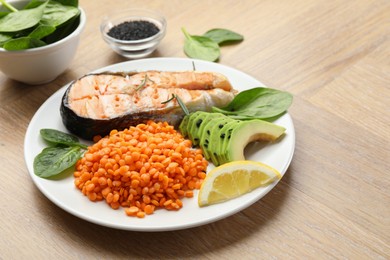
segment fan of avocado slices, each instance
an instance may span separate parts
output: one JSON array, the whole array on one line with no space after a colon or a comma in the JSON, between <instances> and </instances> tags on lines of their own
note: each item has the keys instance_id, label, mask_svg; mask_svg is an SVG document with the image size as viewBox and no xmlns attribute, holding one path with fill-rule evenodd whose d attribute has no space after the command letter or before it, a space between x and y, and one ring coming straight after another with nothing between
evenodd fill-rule
<instances>
[{"instance_id":1,"label":"fan of avocado slices","mask_svg":"<svg viewBox=\"0 0 390 260\"><path fill-rule=\"evenodd\" d=\"M245 160L244 153L244 149L248 143L255 141L268 141L272 142L282 137L286 129L272 122L286 113L292 102L293 96L289 93L284 91L262 87L258 87L240 92L226 107L221 108L213 107L211 112L198 111L186 115L180 124L179 129L182 135L190 139L195 146L199 146L202 150L206 159L211 161L216 167L228 162L240 160Z\"/></svg>"}]
</instances>

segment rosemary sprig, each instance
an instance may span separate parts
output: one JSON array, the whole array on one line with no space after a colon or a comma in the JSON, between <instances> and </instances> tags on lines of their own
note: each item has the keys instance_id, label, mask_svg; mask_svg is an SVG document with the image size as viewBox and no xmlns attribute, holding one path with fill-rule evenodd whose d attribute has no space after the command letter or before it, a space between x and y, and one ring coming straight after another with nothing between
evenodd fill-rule
<instances>
[{"instance_id":1,"label":"rosemary sprig","mask_svg":"<svg viewBox=\"0 0 390 260\"><path fill-rule=\"evenodd\" d=\"M135 90L137 91L146 86L146 82L149 80L153 82L151 79L149 79L147 74L145 74L145 78L143 80L137 87Z\"/></svg>"},{"instance_id":2,"label":"rosemary sprig","mask_svg":"<svg viewBox=\"0 0 390 260\"><path fill-rule=\"evenodd\" d=\"M186 115L189 115L190 113L188 109L185 105L184 103L179 96L175 95L175 97L182 110L183 110Z\"/></svg>"},{"instance_id":3,"label":"rosemary sprig","mask_svg":"<svg viewBox=\"0 0 390 260\"><path fill-rule=\"evenodd\" d=\"M161 104L166 104L173 100L174 98L175 100L175 94L173 94L171 95L173 96L165 101L161 102Z\"/></svg>"},{"instance_id":4,"label":"rosemary sprig","mask_svg":"<svg viewBox=\"0 0 390 260\"><path fill-rule=\"evenodd\" d=\"M172 94L172 97L165 101L161 102L161 104L165 104L173 100L174 99L176 99L179 105L183 111L186 115L189 115L190 113L188 109L184 103L181 99L180 97L175 94Z\"/></svg>"}]
</instances>

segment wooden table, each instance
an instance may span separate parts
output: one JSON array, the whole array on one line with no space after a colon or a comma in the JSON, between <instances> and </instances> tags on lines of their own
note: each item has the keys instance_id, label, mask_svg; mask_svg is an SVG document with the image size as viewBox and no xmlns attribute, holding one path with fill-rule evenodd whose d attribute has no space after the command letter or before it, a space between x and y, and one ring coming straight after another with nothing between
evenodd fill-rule
<instances>
[{"instance_id":1,"label":"wooden table","mask_svg":"<svg viewBox=\"0 0 390 260\"><path fill-rule=\"evenodd\" d=\"M1 167L0 202L0 259L101 259L140 258L261 259L267 258L296 259L342 258L347 259L390 259L390 141L390 2L386 0L371 0L349 1L342 0L258 1L149 1L81 0L80 5L85 9L88 19L76 56L68 70L50 84L31 86L13 81L0 72L0 163ZM230 217L207 225L180 231L148 233L117 230L89 223L62 210L46 198L34 185L26 168L23 155L23 141L30 120L42 103L66 83L93 70L126 60L112 52L100 37L99 26L102 17L108 10L124 8L126 2L128 7L141 7L159 9L167 17L168 33L152 57L184 57L182 26L193 34L201 34L209 29L219 27L231 29L245 35L243 43L223 47L219 63L233 67L255 77L268 86L289 91L294 95L294 102L289 112L294 122L296 134L296 149L291 165L280 183L262 199L250 207Z\"/></svg>"}]
</instances>

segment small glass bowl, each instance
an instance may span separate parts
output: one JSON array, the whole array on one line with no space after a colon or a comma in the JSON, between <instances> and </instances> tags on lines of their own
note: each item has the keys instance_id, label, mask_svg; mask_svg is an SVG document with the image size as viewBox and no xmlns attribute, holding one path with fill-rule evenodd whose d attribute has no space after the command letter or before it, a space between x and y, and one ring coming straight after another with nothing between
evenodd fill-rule
<instances>
[{"instance_id":1,"label":"small glass bowl","mask_svg":"<svg viewBox=\"0 0 390 260\"><path fill-rule=\"evenodd\" d=\"M109 14L103 18L100 28L103 38L114 51L124 57L131 59L136 59L145 57L151 54L156 48L165 35L167 24L165 18L159 13L155 11L143 9L129 9ZM128 21L147 21L155 24L159 29L158 33L150 37L138 40L119 40L108 35L108 33L112 27Z\"/></svg>"}]
</instances>

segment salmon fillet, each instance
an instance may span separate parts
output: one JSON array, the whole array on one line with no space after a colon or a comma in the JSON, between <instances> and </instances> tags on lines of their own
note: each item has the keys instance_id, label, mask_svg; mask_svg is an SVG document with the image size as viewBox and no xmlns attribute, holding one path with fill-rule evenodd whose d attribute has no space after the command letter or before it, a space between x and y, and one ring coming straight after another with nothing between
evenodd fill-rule
<instances>
[{"instance_id":1,"label":"salmon fillet","mask_svg":"<svg viewBox=\"0 0 390 260\"><path fill-rule=\"evenodd\" d=\"M134 73L111 73L89 74L73 82L68 88L63 98L61 109L61 114L64 124L68 129L84 138L90 139L95 135L107 134L112 129L125 128L151 119L157 121L166 121L173 125L178 125L185 114L179 104L176 96L183 102L190 112L201 110L209 111L212 106L221 107L225 106L233 99L236 92L226 77L222 74L211 72L187 71L170 72L166 71L145 71Z\"/></svg>"}]
</instances>

